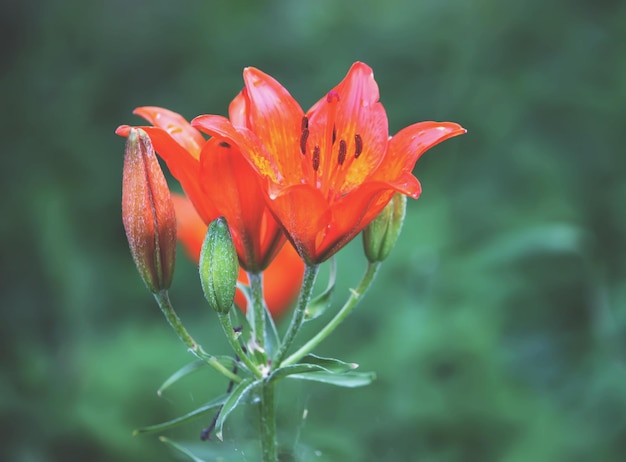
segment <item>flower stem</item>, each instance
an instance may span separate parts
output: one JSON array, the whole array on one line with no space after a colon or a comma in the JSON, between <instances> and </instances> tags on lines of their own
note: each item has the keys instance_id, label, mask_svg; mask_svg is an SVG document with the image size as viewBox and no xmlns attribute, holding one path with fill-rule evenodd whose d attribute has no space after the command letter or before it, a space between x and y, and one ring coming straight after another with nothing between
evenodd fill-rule
<instances>
[{"instance_id":1,"label":"flower stem","mask_svg":"<svg viewBox=\"0 0 626 462\"><path fill-rule=\"evenodd\" d=\"M282 365L281 363L292 343L303 322L306 306L310 300L314 283L319 269L319 265L310 265L306 264L305 270L303 278L303 282L296 307L289 327L287 331L271 368L275 369Z\"/></svg>"},{"instance_id":2,"label":"flower stem","mask_svg":"<svg viewBox=\"0 0 626 462\"><path fill-rule=\"evenodd\" d=\"M381 263L369 263L366 271L362 279L356 289L352 290L350 297L332 320L304 345L294 353L283 361L281 365L284 366L296 363L303 357L309 353L331 333L335 330L335 329L350 313L358 303L366 291L372 283L377 273Z\"/></svg>"},{"instance_id":3,"label":"flower stem","mask_svg":"<svg viewBox=\"0 0 626 462\"><path fill-rule=\"evenodd\" d=\"M169 297L167 290L152 293L153 294L161 310L169 323L180 339L196 357L205 361L216 370L231 380L239 383L242 379L227 368L211 355L205 352L201 346L194 340L185 328L175 311Z\"/></svg>"},{"instance_id":4,"label":"flower stem","mask_svg":"<svg viewBox=\"0 0 626 462\"><path fill-rule=\"evenodd\" d=\"M259 370L257 366L244 351L238 340L232 325L229 314L224 314L218 313L218 316L228 341L231 346L241 361L250 371L256 378L262 378L262 374Z\"/></svg>"},{"instance_id":5,"label":"flower stem","mask_svg":"<svg viewBox=\"0 0 626 462\"><path fill-rule=\"evenodd\" d=\"M274 393L275 383L266 378L262 384L262 390L260 406L261 446L262 444L262 462L277 462L276 425L275 412Z\"/></svg>"},{"instance_id":6,"label":"flower stem","mask_svg":"<svg viewBox=\"0 0 626 462\"><path fill-rule=\"evenodd\" d=\"M262 273L253 273L249 272L248 275L250 285L252 302L252 308L254 312L254 336L256 343L261 350L265 351L265 341L266 337L265 332L265 315L262 282Z\"/></svg>"}]
</instances>

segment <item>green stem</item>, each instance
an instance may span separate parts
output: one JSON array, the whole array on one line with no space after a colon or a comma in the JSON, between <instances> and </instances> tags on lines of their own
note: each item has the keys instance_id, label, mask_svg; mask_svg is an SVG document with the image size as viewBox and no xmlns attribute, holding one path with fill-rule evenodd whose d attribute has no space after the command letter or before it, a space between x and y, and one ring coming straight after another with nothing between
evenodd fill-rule
<instances>
[{"instance_id":1,"label":"green stem","mask_svg":"<svg viewBox=\"0 0 626 462\"><path fill-rule=\"evenodd\" d=\"M358 303L366 291L372 283L377 273L381 263L369 263L366 272L356 289L352 290L350 297L344 305L331 321L303 346L282 362L281 366L284 366L297 363L303 357L309 353L331 333L335 330L335 329L350 313Z\"/></svg>"},{"instance_id":2,"label":"green stem","mask_svg":"<svg viewBox=\"0 0 626 462\"><path fill-rule=\"evenodd\" d=\"M256 365L243 350L241 345L238 340L232 325L229 314L224 314L218 313L218 316L226 336L231 346L241 361L250 371L256 378L262 378L263 376Z\"/></svg>"},{"instance_id":3,"label":"green stem","mask_svg":"<svg viewBox=\"0 0 626 462\"><path fill-rule=\"evenodd\" d=\"M319 265L310 265L306 264L305 270L303 278L303 282L296 307L289 327L287 331L271 368L275 369L281 366L282 361L291 345L303 322L306 306L310 300L314 283L319 269Z\"/></svg>"},{"instance_id":4,"label":"green stem","mask_svg":"<svg viewBox=\"0 0 626 462\"><path fill-rule=\"evenodd\" d=\"M265 319L262 280L262 273L250 273L249 271L248 276L250 285L252 301L252 308L254 312L254 323L253 327L254 331L254 337L257 344L261 350L265 351L266 338L265 331Z\"/></svg>"},{"instance_id":5,"label":"green stem","mask_svg":"<svg viewBox=\"0 0 626 462\"><path fill-rule=\"evenodd\" d=\"M205 361L215 369L229 379L239 383L242 379L223 365L213 356L205 352L201 346L193 339L183 325L180 319L176 313L170 300L168 292L165 290L153 294L161 310L169 323L180 339L196 357Z\"/></svg>"},{"instance_id":6,"label":"green stem","mask_svg":"<svg viewBox=\"0 0 626 462\"><path fill-rule=\"evenodd\" d=\"M260 405L261 447L262 445L262 462L277 462L276 425L275 412L274 393L275 383L265 379L262 384L262 393Z\"/></svg>"}]
</instances>

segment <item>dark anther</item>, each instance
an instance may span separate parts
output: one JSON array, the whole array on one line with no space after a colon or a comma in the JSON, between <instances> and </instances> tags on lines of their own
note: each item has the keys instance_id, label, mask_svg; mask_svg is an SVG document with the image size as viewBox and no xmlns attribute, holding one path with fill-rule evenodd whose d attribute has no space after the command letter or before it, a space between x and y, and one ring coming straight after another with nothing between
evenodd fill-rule
<instances>
[{"instance_id":1,"label":"dark anther","mask_svg":"<svg viewBox=\"0 0 626 462\"><path fill-rule=\"evenodd\" d=\"M340 100L340 96L339 95L336 91L332 90L327 94L327 103L337 102Z\"/></svg>"},{"instance_id":2,"label":"dark anther","mask_svg":"<svg viewBox=\"0 0 626 462\"><path fill-rule=\"evenodd\" d=\"M229 148L232 146L228 143L224 141L221 141L219 144L220 147Z\"/></svg>"},{"instance_id":3,"label":"dark anther","mask_svg":"<svg viewBox=\"0 0 626 462\"><path fill-rule=\"evenodd\" d=\"M345 140L340 140L339 144L338 163L340 166L344 163L346 155L347 147Z\"/></svg>"},{"instance_id":4,"label":"dark anther","mask_svg":"<svg viewBox=\"0 0 626 462\"><path fill-rule=\"evenodd\" d=\"M313 161L313 168L316 172L319 168L320 162L320 147L317 145L314 147L312 163Z\"/></svg>"},{"instance_id":5,"label":"dark anther","mask_svg":"<svg viewBox=\"0 0 626 462\"><path fill-rule=\"evenodd\" d=\"M336 137L337 133L335 124L333 124L332 139L332 144L333 146L336 140Z\"/></svg>"},{"instance_id":6,"label":"dark anther","mask_svg":"<svg viewBox=\"0 0 626 462\"><path fill-rule=\"evenodd\" d=\"M309 134L309 130L307 128L303 129L302 134L300 140L300 148L302 155L306 154L306 145L308 138Z\"/></svg>"},{"instance_id":7,"label":"dark anther","mask_svg":"<svg viewBox=\"0 0 626 462\"><path fill-rule=\"evenodd\" d=\"M355 134L355 158L358 158L362 152L363 148L363 142L362 138L359 134Z\"/></svg>"},{"instance_id":8,"label":"dark anther","mask_svg":"<svg viewBox=\"0 0 626 462\"><path fill-rule=\"evenodd\" d=\"M308 121L309 123L307 116L303 116L301 124L301 130L303 131L306 129L308 129Z\"/></svg>"},{"instance_id":9,"label":"dark anther","mask_svg":"<svg viewBox=\"0 0 626 462\"><path fill-rule=\"evenodd\" d=\"M236 333L238 333L242 332L243 328L243 325L241 325L233 327L233 331Z\"/></svg>"}]
</instances>

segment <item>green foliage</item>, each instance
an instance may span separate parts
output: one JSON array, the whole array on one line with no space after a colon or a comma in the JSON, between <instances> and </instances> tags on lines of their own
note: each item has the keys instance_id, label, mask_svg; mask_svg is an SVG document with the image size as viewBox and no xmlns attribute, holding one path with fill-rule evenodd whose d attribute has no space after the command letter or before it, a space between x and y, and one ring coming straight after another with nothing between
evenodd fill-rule
<instances>
[{"instance_id":1,"label":"green foliage","mask_svg":"<svg viewBox=\"0 0 626 462\"><path fill-rule=\"evenodd\" d=\"M169 328L136 273L121 226L120 195L124 141L113 134L116 125L140 121L130 113L138 105L163 105L190 118L201 113L225 113L230 99L242 88L241 69L251 64L277 77L306 108L340 80L355 59L373 66L393 133L416 120L448 120L461 123L469 133L429 151L415 167L424 191L419 201L409 201L402 234L363 303L316 352L354 360L378 376L370 386L352 390L299 381L281 381L277 393L282 460L323 461L621 461L626 450L626 373L623 367L626 325L626 233L623 131L626 91L626 5L622 2L530 1L290 0L99 2L29 0L1 5L3 66L0 75L3 156L0 236L3 246L0 394L1 461L91 460L171 461L181 456L149 436L132 437L132 430L146 423L168 421L225 392L227 381L209 368L199 370L158 397L155 392L164 379L192 359ZM166 434L201 460L255 460L254 418L236 409L224 425L224 442L199 442L200 431L210 423L211 413ZM196 268L179 254L171 295L183 320L211 354L228 353L215 315L205 308ZM334 299L340 304L366 265L359 240L339 254ZM339 308L332 304L319 318L306 323L296 342L307 337Z\"/></svg>"},{"instance_id":2,"label":"green foliage","mask_svg":"<svg viewBox=\"0 0 626 462\"><path fill-rule=\"evenodd\" d=\"M312 298L307 305L304 315L304 322L313 320L322 315L331 305L335 287L336 279L336 258L331 257L329 264L330 267L327 287L324 291Z\"/></svg>"},{"instance_id":3,"label":"green foliage","mask_svg":"<svg viewBox=\"0 0 626 462\"><path fill-rule=\"evenodd\" d=\"M143 433L161 432L188 422L191 420L207 414L211 412L215 413L220 411L218 410L233 398L234 395L223 395L184 415L163 423L156 424L134 430L133 434L136 435Z\"/></svg>"}]
</instances>

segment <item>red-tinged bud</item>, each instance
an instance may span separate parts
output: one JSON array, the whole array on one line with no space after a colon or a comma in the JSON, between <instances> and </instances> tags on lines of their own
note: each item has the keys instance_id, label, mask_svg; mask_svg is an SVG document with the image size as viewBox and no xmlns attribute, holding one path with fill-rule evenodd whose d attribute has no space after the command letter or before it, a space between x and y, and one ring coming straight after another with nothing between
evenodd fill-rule
<instances>
[{"instance_id":1,"label":"red-tinged bud","mask_svg":"<svg viewBox=\"0 0 626 462\"><path fill-rule=\"evenodd\" d=\"M122 189L122 217L131 252L140 274L150 291L156 293L168 289L171 284L174 270L176 241L176 221L173 203L167 183L154 152L150 138L143 130L131 128L128 135L125 152Z\"/></svg>"},{"instance_id":2,"label":"red-tinged bud","mask_svg":"<svg viewBox=\"0 0 626 462\"><path fill-rule=\"evenodd\" d=\"M363 240L364 248L367 259L371 262L381 262L386 259L394 246L400 233L406 212L406 196L396 193L388 204L380 213L363 231Z\"/></svg>"}]
</instances>

